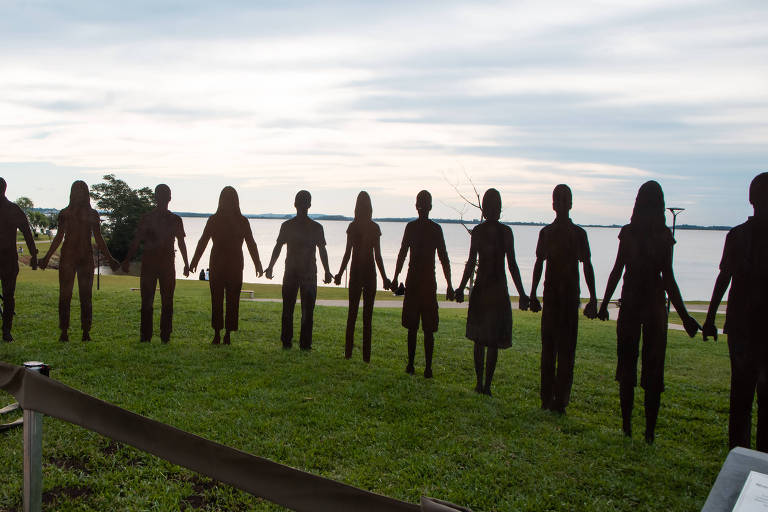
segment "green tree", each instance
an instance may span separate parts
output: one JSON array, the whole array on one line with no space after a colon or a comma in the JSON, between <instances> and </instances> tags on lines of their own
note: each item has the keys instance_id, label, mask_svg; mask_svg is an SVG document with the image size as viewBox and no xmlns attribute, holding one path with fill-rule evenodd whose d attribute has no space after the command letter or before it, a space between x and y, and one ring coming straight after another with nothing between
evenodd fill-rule
<instances>
[{"instance_id":1,"label":"green tree","mask_svg":"<svg viewBox=\"0 0 768 512\"><path fill-rule=\"evenodd\" d=\"M34 205L31 199L27 197L20 197L14 202L24 211L25 215L28 215L30 210L34 207Z\"/></svg>"},{"instance_id":2,"label":"green tree","mask_svg":"<svg viewBox=\"0 0 768 512\"><path fill-rule=\"evenodd\" d=\"M31 227L36 231L40 230L41 231L47 228L50 220L48 216L43 213L35 210L31 210L26 213Z\"/></svg>"},{"instance_id":3,"label":"green tree","mask_svg":"<svg viewBox=\"0 0 768 512\"><path fill-rule=\"evenodd\" d=\"M154 195L150 188L131 189L126 182L119 179L113 174L108 174L103 177L104 182L92 186L90 195L96 202L97 209L108 218L105 224L105 234L110 252L117 260L121 260L125 257L139 221L142 215L152 209L155 205Z\"/></svg>"}]
</instances>

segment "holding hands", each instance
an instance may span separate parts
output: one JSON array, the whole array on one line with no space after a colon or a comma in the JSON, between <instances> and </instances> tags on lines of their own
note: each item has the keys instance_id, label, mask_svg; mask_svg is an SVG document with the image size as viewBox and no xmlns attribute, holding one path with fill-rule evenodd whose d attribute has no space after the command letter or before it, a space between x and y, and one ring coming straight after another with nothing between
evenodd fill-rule
<instances>
[{"instance_id":1,"label":"holding hands","mask_svg":"<svg viewBox=\"0 0 768 512\"><path fill-rule=\"evenodd\" d=\"M542 308L540 302L536 296L531 295L529 301L529 308L531 312L536 313L540 312Z\"/></svg>"},{"instance_id":2,"label":"holding hands","mask_svg":"<svg viewBox=\"0 0 768 512\"><path fill-rule=\"evenodd\" d=\"M718 335L718 331L713 321L705 321L705 322L702 328L702 335L704 341L708 341L708 337L711 336L716 342Z\"/></svg>"},{"instance_id":3,"label":"holding hands","mask_svg":"<svg viewBox=\"0 0 768 512\"><path fill-rule=\"evenodd\" d=\"M598 316L597 309L597 300L595 297L591 297L589 301L585 307L583 313L583 315L590 319L594 319Z\"/></svg>"}]
</instances>

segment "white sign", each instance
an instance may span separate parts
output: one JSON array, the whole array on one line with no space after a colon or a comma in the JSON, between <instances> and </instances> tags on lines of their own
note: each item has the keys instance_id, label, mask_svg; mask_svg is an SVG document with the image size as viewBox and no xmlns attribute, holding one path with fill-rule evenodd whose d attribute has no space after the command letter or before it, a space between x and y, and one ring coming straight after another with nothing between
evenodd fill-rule
<instances>
[{"instance_id":1,"label":"white sign","mask_svg":"<svg viewBox=\"0 0 768 512\"><path fill-rule=\"evenodd\" d=\"M768 475L754 471L750 471L739 497L733 509L733 512L768 512Z\"/></svg>"}]
</instances>

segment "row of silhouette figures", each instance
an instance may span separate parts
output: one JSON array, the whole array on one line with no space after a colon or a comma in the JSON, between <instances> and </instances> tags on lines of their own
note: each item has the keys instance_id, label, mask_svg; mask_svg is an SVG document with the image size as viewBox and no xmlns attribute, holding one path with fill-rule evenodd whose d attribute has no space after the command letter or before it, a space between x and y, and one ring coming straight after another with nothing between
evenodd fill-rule
<instances>
[{"instance_id":1,"label":"row of silhouette figures","mask_svg":"<svg viewBox=\"0 0 768 512\"><path fill-rule=\"evenodd\" d=\"M31 254L31 267L44 269L61 243L59 311L60 341L68 341L70 305L75 276L80 289L82 340L90 340L93 263L91 236L114 268L127 268L139 247L143 246L140 282L141 298L140 341L151 341L153 302L158 282L161 296L160 339L166 344L171 336L175 278L174 243L178 243L186 276L195 270L209 241L213 344L229 344L238 326L238 311L244 264L242 245L246 246L258 276L271 277L284 244L287 248L282 288L281 342L289 350L293 340L293 316L297 295L301 297L300 349L310 350L317 285L317 253L324 269L323 283L338 283L350 263L348 315L345 340L345 358L353 356L354 332L361 296L363 301L363 360L370 361L373 307L377 284L377 267L386 289L404 291L401 323L407 330L407 373L414 374L417 333L420 325L424 334L425 378L431 378L434 337L439 322L434 260L437 255L447 282L446 299L462 302L469 279L474 278L467 312L466 337L474 343L475 391L489 396L499 351L512 345L512 316L506 277L507 268L518 292L520 310L541 311L541 407L564 415L572 388L580 306L579 267L581 263L590 298L582 313L590 319L608 320L608 306L622 276L621 303L617 321L617 367L623 433L632 436L632 414L639 359L641 363L640 386L644 389L645 441L653 442L664 382L664 366L667 337L667 297L677 311L690 338L702 329L704 338L717 337L716 314L725 291L730 287L725 323L732 371L729 422L729 446L750 446L752 402L758 393L757 450L768 451L768 341L763 318L768 308L768 175L762 172L752 180L748 196L755 214L728 233L704 328L688 313L672 271L673 238L665 222L664 192L658 183L650 180L639 187L630 222L620 229L618 253L598 309L587 233L571 221L572 193L567 185L556 186L551 199L556 219L540 231L530 295L525 293L516 260L512 230L500 221L501 197L497 189L489 189L482 198L483 221L472 230L468 261L458 286L453 290L449 262L441 227L428 218L432 204L430 192L423 190L416 196L417 219L406 225L392 280L387 277L381 255L379 226L372 220L372 201L365 191L359 192L339 273L330 273L322 226L308 216L312 195L302 189L295 197L296 216L282 223L267 269L263 269L248 220L241 214L237 192L229 185L221 191L217 211L207 221L192 258L188 263L182 219L168 210L172 192L166 184L155 188L156 207L142 218L123 264L113 259L101 235L99 215L90 205L88 187L82 180L72 184L69 205L59 213L59 228L47 254L39 260L29 226L23 212L5 197L6 182L0 178L2 197L0 224L0 274L3 296L3 339L10 342L18 261L15 243L16 229L21 229ZM544 273L543 308L536 295ZM408 256L408 267L404 284L397 282Z\"/></svg>"}]
</instances>

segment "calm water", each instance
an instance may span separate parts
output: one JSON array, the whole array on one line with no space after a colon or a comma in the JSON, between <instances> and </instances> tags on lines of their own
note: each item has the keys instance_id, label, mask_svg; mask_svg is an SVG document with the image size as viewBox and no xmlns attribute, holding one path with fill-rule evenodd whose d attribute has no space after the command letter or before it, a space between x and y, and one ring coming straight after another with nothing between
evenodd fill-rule
<instances>
[{"instance_id":1,"label":"calm water","mask_svg":"<svg viewBox=\"0 0 768 512\"><path fill-rule=\"evenodd\" d=\"M726 231L705 231L681 230L676 232L674 264L675 275L685 300L708 300L718 271L718 267ZM596 280L598 298L602 297L608 276L614 262L618 245L618 228L587 228ZM516 256L526 293L530 290L533 266L535 262L535 249L540 226L513 226ZM461 277L469 248L469 235L460 224L442 224L451 266L453 285L457 285ZM383 258L388 277L392 278L405 223L379 222L382 233L381 245ZM336 274L345 250L347 221L323 221L331 272ZM263 266L267 267L282 220L251 219L250 223L259 251ZM256 278L254 268L244 248L246 259L244 282L281 283L284 264L285 246L275 267L275 279ZM183 218L190 260L207 219L202 218ZM439 261L437 265L438 286L441 291L446 288ZM207 268L210 249L210 242L197 269ZM177 250L177 265L178 277L182 278L183 263ZM508 275L510 293L517 294ZM582 277L582 296L587 295L587 290ZM318 258L319 277L322 277L322 268ZM405 268L399 277L404 280ZM543 290L543 282L539 289L540 294Z\"/></svg>"}]
</instances>

